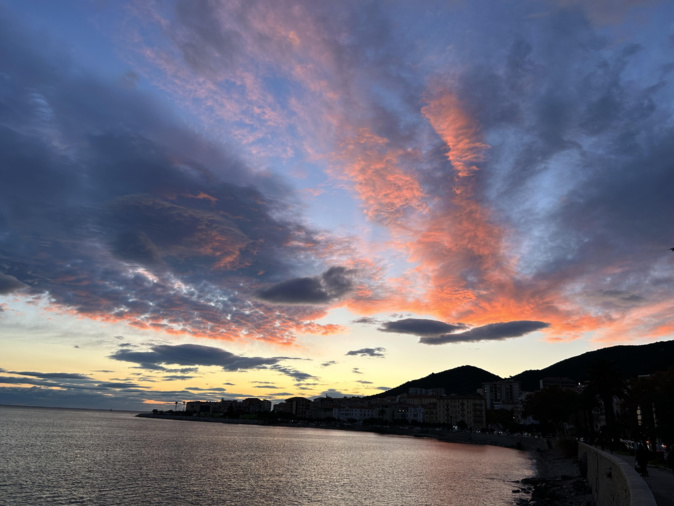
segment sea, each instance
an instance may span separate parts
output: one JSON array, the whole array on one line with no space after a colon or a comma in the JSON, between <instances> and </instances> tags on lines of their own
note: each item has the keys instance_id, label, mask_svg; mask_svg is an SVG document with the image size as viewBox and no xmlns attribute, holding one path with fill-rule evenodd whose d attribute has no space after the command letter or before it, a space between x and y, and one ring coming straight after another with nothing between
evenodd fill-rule
<instances>
[{"instance_id":1,"label":"sea","mask_svg":"<svg viewBox=\"0 0 674 506\"><path fill-rule=\"evenodd\" d=\"M533 463L525 452L505 448L442 442L430 439L328 429L208 423L134 417L135 413L123 412L0 406L0 505L59 505L63 504L112 505L156 504L227 505L514 505L517 498L517 481L534 475Z\"/></svg>"}]
</instances>

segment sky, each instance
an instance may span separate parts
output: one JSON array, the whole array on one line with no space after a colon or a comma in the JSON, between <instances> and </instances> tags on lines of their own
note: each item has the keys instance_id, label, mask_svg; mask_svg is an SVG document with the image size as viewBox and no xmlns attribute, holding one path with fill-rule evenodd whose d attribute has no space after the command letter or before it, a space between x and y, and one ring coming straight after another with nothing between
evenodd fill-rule
<instances>
[{"instance_id":1,"label":"sky","mask_svg":"<svg viewBox=\"0 0 674 506\"><path fill-rule=\"evenodd\" d=\"M464 365L478 366L504 378L607 346L645 344L674 338L674 85L674 2L651 0L270 1L0 0L0 404L145 410L191 400L371 395L420 377Z\"/></svg>"}]
</instances>

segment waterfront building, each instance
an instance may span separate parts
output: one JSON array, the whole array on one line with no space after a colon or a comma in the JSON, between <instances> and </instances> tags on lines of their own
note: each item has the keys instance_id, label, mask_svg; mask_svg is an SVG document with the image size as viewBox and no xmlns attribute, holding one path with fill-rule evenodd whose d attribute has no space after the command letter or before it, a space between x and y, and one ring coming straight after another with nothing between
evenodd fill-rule
<instances>
[{"instance_id":1,"label":"waterfront building","mask_svg":"<svg viewBox=\"0 0 674 506\"><path fill-rule=\"evenodd\" d=\"M439 423L455 426L463 422L468 427L476 430L486 428L486 413L485 400L479 396L449 396L438 398L437 405L437 419Z\"/></svg>"},{"instance_id":2,"label":"waterfront building","mask_svg":"<svg viewBox=\"0 0 674 506\"><path fill-rule=\"evenodd\" d=\"M271 401L267 400L263 400L256 398L248 398L241 401L241 412L253 414L267 412L271 411Z\"/></svg>"},{"instance_id":3,"label":"waterfront building","mask_svg":"<svg viewBox=\"0 0 674 506\"><path fill-rule=\"evenodd\" d=\"M361 405L357 406L342 406L333 408L332 416L336 419L342 421L350 421L348 420L362 421L368 419L376 418L377 411L373 408L365 405Z\"/></svg>"},{"instance_id":4,"label":"waterfront building","mask_svg":"<svg viewBox=\"0 0 674 506\"><path fill-rule=\"evenodd\" d=\"M506 409L511 411L520 406L521 388L521 382L514 380L502 380L493 382L486 382L482 384L482 388L480 392L485 399L486 409L490 410L497 409Z\"/></svg>"},{"instance_id":5,"label":"waterfront building","mask_svg":"<svg viewBox=\"0 0 674 506\"><path fill-rule=\"evenodd\" d=\"M299 418L306 418L309 410L310 410L312 402L310 399L299 397L293 397L286 400L285 403L290 406L290 412L295 416Z\"/></svg>"}]
</instances>

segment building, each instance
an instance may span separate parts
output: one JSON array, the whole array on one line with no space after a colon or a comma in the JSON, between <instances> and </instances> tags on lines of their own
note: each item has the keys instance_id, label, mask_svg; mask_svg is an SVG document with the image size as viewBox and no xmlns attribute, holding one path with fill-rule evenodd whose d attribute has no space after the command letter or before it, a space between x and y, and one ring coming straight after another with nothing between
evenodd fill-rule
<instances>
[{"instance_id":1,"label":"building","mask_svg":"<svg viewBox=\"0 0 674 506\"><path fill-rule=\"evenodd\" d=\"M295 416L299 418L306 418L313 402L309 399L300 397L291 397L284 402L290 406L290 412Z\"/></svg>"},{"instance_id":2,"label":"building","mask_svg":"<svg viewBox=\"0 0 674 506\"><path fill-rule=\"evenodd\" d=\"M371 407L364 405L357 406L342 406L333 408L332 416L336 419L342 421L362 421L368 419L376 418L377 410Z\"/></svg>"},{"instance_id":3,"label":"building","mask_svg":"<svg viewBox=\"0 0 674 506\"><path fill-rule=\"evenodd\" d=\"M254 414L258 413L269 412L271 411L271 401L267 400L263 400L256 398L248 398L241 401L241 411L244 413Z\"/></svg>"},{"instance_id":4,"label":"building","mask_svg":"<svg viewBox=\"0 0 674 506\"><path fill-rule=\"evenodd\" d=\"M486 428L486 409L485 400L479 396L449 396L438 398L436 419L438 423L455 426L463 423L468 427L474 429L481 429Z\"/></svg>"},{"instance_id":5,"label":"building","mask_svg":"<svg viewBox=\"0 0 674 506\"><path fill-rule=\"evenodd\" d=\"M521 385L519 381L511 380L501 380L503 381L487 382L482 384L482 388L480 392L483 396L486 404L486 409L490 410L497 409L506 409L511 411L520 405Z\"/></svg>"}]
</instances>

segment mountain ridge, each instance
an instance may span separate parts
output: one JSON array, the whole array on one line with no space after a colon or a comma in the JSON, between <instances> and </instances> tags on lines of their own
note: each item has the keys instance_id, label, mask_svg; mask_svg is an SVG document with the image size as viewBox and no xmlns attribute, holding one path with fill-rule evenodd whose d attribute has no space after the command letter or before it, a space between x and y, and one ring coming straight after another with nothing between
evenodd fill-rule
<instances>
[{"instance_id":1,"label":"mountain ridge","mask_svg":"<svg viewBox=\"0 0 674 506\"><path fill-rule=\"evenodd\" d=\"M674 340L672 341L662 341L641 345L618 345L588 352L562 360L542 369L525 370L518 374L507 378L520 381L522 391L535 391L539 389L540 379L547 377L563 377L582 382L588 380L588 370L596 361L611 361L624 378L629 378L666 370L674 365ZM475 366L465 365L406 382L389 390L370 396L375 398L402 394L407 392L409 388L444 388L447 394L464 395L475 394L484 382L496 381L507 379Z\"/></svg>"}]
</instances>

